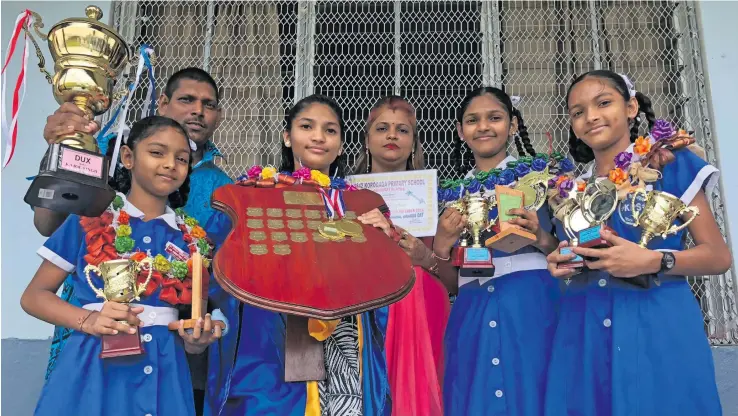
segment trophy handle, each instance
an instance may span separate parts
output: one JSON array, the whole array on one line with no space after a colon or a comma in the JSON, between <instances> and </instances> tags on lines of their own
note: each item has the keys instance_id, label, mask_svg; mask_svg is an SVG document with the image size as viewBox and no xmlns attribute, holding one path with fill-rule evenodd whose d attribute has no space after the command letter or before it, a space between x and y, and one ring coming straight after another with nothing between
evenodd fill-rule
<instances>
[{"instance_id":1,"label":"trophy handle","mask_svg":"<svg viewBox=\"0 0 738 416\"><path fill-rule=\"evenodd\" d=\"M149 282L152 276L153 270L153 262L151 258L147 257L139 262L139 266L143 266L145 264L149 264L149 272L147 278L144 283L140 284L136 289L136 300L140 300L139 296L144 293Z\"/></svg>"},{"instance_id":2,"label":"trophy handle","mask_svg":"<svg viewBox=\"0 0 738 416\"><path fill-rule=\"evenodd\" d=\"M691 222L699 215L699 208L695 207L687 206L679 211L679 217L686 213L691 212L692 216L686 221L682 224L677 226L673 225L664 233L660 236L664 239L670 234L675 234L687 227L688 227Z\"/></svg>"},{"instance_id":3,"label":"trophy handle","mask_svg":"<svg viewBox=\"0 0 738 416\"><path fill-rule=\"evenodd\" d=\"M91 279L90 275L90 271L96 272L99 276L103 276L100 270L97 266L91 265L87 265L84 270L84 271L88 284L96 294L96 297L99 297L105 300L107 300L103 291L94 286Z\"/></svg>"},{"instance_id":4,"label":"trophy handle","mask_svg":"<svg viewBox=\"0 0 738 416\"><path fill-rule=\"evenodd\" d=\"M27 26L23 26L23 28L26 33L28 37L32 42L38 59L38 65L40 72L44 74L45 77L49 84L53 84L52 75L45 68L45 59L41 50L35 38ZM43 23L41 22L41 18L36 12L31 12L34 18L33 28L38 36L43 40L48 39L48 36L40 31L40 27L43 27Z\"/></svg>"},{"instance_id":5,"label":"trophy handle","mask_svg":"<svg viewBox=\"0 0 738 416\"><path fill-rule=\"evenodd\" d=\"M497 223L499 216L499 209L496 217L488 219L488 226L484 229L488 231ZM496 198L495 200L490 202L489 211L493 210L492 209L492 208L497 207L497 203Z\"/></svg>"},{"instance_id":6,"label":"trophy handle","mask_svg":"<svg viewBox=\"0 0 738 416\"><path fill-rule=\"evenodd\" d=\"M643 194L644 198L648 199L648 193L643 188L639 188L632 192L634 194L631 200L631 209L636 226L640 225L639 224L639 220L641 213L642 212L637 211L636 206L637 195L642 194Z\"/></svg>"}]
</instances>

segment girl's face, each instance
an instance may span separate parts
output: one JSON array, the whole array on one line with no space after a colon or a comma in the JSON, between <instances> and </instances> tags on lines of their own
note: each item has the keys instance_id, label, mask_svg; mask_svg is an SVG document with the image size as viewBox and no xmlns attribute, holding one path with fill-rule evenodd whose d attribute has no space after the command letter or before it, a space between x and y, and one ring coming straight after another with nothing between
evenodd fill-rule
<instances>
[{"instance_id":1,"label":"girl's face","mask_svg":"<svg viewBox=\"0 0 738 416\"><path fill-rule=\"evenodd\" d=\"M337 114L327 105L319 103L312 103L304 109L293 119L292 124L284 134L283 138L286 146L292 148L296 169L302 166L328 173L329 167L338 157L341 151L341 135L340 126Z\"/></svg>"},{"instance_id":2,"label":"girl's face","mask_svg":"<svg viewBox=\"0 0 738 416\"><path fill-rule=\"evenodd\" d=\"M508 137L517 131L517 118L511 118L503 104L490 94L485 94L472 99L463 115L461 123L457 123L457 130L460 137L471 149L475 157L490 158L506 150Z\"/></svg>"},{"instance_id":3,"label":"girl's face","mask_svg":"<svg viewBox=\"0 0 738 416\"><path fill-rule=\"evenodd\" d=\"M191 153L188 139L179 131L171 127L164 127L157 130L147 138L138 140L134 145L134 150L127 146L121 146L121 159L125 167L131 171L132 181L149 193L158 197L166 198L181 187L187 176Z\"/></svg>"},{"instance_id":4,"label":"girl's face","mask_svg":"<svg viewBox=\"0 0 738 416\"><path fill-rule=\"evenodd\" d=\"M623 95L607 81L596 77L586 77L571 89L568 101L568 109L572 128L576 136L596 152L604 150L622 141L630 143L630 119L636 118L638 111L637 101L634 97L625 102Z\"/></svg>"},{"instance_id":5,"label":"girl's face","mask_svg":"<svg viewBox=\"0 0 738 416\"><path fill-rule=\"evenodd\" d=\"M412 152L414 144L413 126L409 115L405 112L401 110L393 110L386 107L382 107L378 117L368 129L366 141L366 145L374 161L378 162L385 166L401 165L406 163Z\"/></svg>"}]
</instances>

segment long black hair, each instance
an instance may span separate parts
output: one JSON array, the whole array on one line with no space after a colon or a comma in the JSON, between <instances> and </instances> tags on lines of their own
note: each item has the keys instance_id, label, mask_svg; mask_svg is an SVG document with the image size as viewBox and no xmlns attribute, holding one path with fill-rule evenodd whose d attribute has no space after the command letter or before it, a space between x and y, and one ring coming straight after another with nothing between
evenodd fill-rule
<instances>
[{"instance_id":1,"label":"long black hair","mask_svg":"<svg viewBox=\"0 0 738 416\"><path fill-rule=\"evenodd\" d=\"M631 98L629 88L626 82L621 75L609 70L593 70L577 77L568 88L566 95L567 109L569 97L573 87L588 77L598 78L606 82L616 90L627 103ZM651 130L656 119L652 106L651 100L640 92L636 92L635 97L639 107L639 113L632 122L630 129L630 141L634 143L639 134L639 130L641 122L640 113L643 113L647 121L648 130ZM569 140L569 152L575 161L581 163L588 163L594 159L594 151L583 141L578 139L575 134L572 127L570 125Z\"/></svg>"},{"instance_id":2,"label":"long black hair","mask_svg":"<svg viewBox=\"0 0 738 416\"><path fill-rule=\"evenodd\" d=\"M157 132L166 128L172 128L179 132L188 142L189 149L189 137L183 127L176 121L167 117L155 115L141 119L132 126L127 140L125 144L133 151L137 143L145 139L150 137ZM114 175L109 181L109 186L116 191L126 194L130 191L131 185L131 172L116 161L114 166L110 168L115 169ZM188 173L183 183L178 190L170 194L168 198L169 205L172 209L181 208L186 204L189 192L190 176L192 169L191 164L188 164ZM109 142L107 150L107 157L110 159L114 150L116 138L114 136Z\"/></svg>"},{"instance_id":3,"label":"long black hair","mask_svg":"<svg viewBox=\"0 0 738 416\"><path fill-rule=\"evenodd\" d=\"M340 138L342 145L345 141L345 124L342 110L338 104L331 98L318 94L314 94L300 100L290 109L285 118L285 131L291 132L294 119L301 113L310 106L314 104L322 104L328 106L335 114L338 120L340 131ZM282 141L281 150L281 160L279 170L283 171L291 172L295 171L294 157L292 148L285 145L284 141ZM346 152L342 152L329 167L329 176L345 177L347 173L347 161Z\"/></svg>"},{"instance_id":4,"label":"long black hair","mask_svg":"<svg viewBox=\"0 0 738 416\"><path fill-rule=\"evenodd\" d=\"M463 116L472 100L486 94L490 94L504 106L511 121L513 116L517 118L518 126L518 134L514 139L517 151L519 156L529 155L535 158L536 152L530 141L529 135L520 111L515 108L509 95L502 90L494 87L481 87L467 93L461 104L457 112L457 123L463 124ZM456 170L460 175L464 175L473 168L474 158L470 147L465 145L458 134L454 146L452 158L453 164Z\"/></svg>"}]
</instances>

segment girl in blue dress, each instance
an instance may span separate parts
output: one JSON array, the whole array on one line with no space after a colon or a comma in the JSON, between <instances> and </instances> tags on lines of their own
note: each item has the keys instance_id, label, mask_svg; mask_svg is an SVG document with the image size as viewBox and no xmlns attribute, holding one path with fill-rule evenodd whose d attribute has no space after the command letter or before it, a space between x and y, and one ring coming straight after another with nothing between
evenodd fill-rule
<instances>
[{"instance_id":1,"label":"girl in blue dress","mask_svg":"<svg viewBox=\"0 0 738 416\"><path fill-rule=\"evenodd\" d=\"M699 208L700 214L687 226L696 245L685 250L686 231L665 238L655 237L644 249L637 245L643 229L636 227L631 207L632 194L621 201L607 223L618 235L604 231L603 237L613 245L609 248L597 249L574 248L574 253L592 259L586 262L587 270L575 275L569 269L558 269L556 264L573 258L573 254L561 255L558 250L548 256L549 269L553 275L566 280L549 370L546 400L546 415L721 415L721 407L716 387L712 355L705 335L702 314L685 276L722 274L730 267L731 256L711 212L707 197L717 181L717 169L686 149L667 155L672 161L661 168L661 178L648 187L677 196L684 204ZM627 79L611 71L597 70L583 75L575 80L567 93L568 112L571 120L570 151L577 162L586 163L594 160L593 167L579 179L593 181L605 178L626 186L628 167L647 155L653 141L673 137L673 130L667 122L655 121L649 100L635 90ZM646 114L652 139L638 137L639 113ZM647 275L648 284L635 285L628 282L630 278ZM560 222L556 220L559 237L566 237ZM660 168L661 161L654 161L653 167Z\"/></svg>"},{"instance_id":2,"label":"girl in blue dress","mask_svg":"<svg viewBox=\"0 0 738 416\"><path fill-rule=\"evenodd\" d=\"M121 147L120 165L110 185L118 192L112 204L100 217L92 218L71 215L37 252L44 260L21 298L21 305L27 313L52 324L75 329L57 360L56 371L52 372L43 389L35 411L37 415L65 414L76 415L194 415L193 394L185 352L200 353L221 334L220 328L213 329L209 314L191 334L183 332L181 321L179 335L167 329L167 325L179 319L175 305L192 303L190 272L184 258L196 250L206 257L211 249L204 232L194 219L174 211L186 204L191 147L187 134L176 121L155 115L135 123L126 144ZM100 299L88 284L84 270L88 264L97 265L104 261L126 258L138 260L147 257L154 257L152 278L140 300L129 305ZM99 357L102 348L101 335L114 335L123 331L136 334L137 328L142 340L143 354L103 359ZM82 307L73 306L56 296L56 292L68 274L73 275L74 291ZM92 283L99 288L103 287L102 279L92 271ZM172 260L169 253L184 255L178 261Z\"/></svg>"},{"instance_id":3,"label":"girl in blue dress","mask_svg":"<svg viewBox=\"0 0 738 416\"><path fill-rule=\"evenodd\" d=\"M540 415L543 408L544 388L551 340L555 329L558 292L558 284L546 270L546 255L556 249L558 242L550 233L552 229L547 207L543 206L538 213L519 209L510 212L520 217L511 221L536 234L536 242L511 254L493 250L494 278L465 278L457 275L456 281L445 281L450 292L459 294L452 307L445 338L446 366L443 394L445 415ZM504 168L516 159L506 154L509 137L514 136L519 155L537 156L529 141L523 119L507 94L497 88L485 87L470 92L462 102L458 114L457 127L459 138L456 144L456 161L461 173L471 178L478 172ZM441 216L433 248L439 258L448 259L464 225L462 217L455 209L447 208Z\"/></svg>"},{"instance_id":4,"label":"girl in blue dress","mask_svg":"<svg viewBox=\"0 0 738 416\"><path fill-rule=\"evenodd\" d=\"M239 323L223 339L218 348L210 348L208 388L206 394L205 415L239 416L246 415L332 416L353 415L378 416L389 415L392 409L384 348L388 311L386 307L342 319L332 332L324 332L324 349L326 360L326 380L318 382L284 382L286 319L284 315L241 303L211 283L211 298L225 313L230 323ZM342 178L346 173L346 157L343 151L345 128L341 109L332 99L318 95L311 95L299 101L287 114L282 146L280 171L293 172L301 166L321 175ZM217 244L222 243L231 228L230 221L226 215L216 214L207 227ZM381 228L387 233L391 225L377 209L358 217L359 221Z\"/></svg>"}]
</instances>

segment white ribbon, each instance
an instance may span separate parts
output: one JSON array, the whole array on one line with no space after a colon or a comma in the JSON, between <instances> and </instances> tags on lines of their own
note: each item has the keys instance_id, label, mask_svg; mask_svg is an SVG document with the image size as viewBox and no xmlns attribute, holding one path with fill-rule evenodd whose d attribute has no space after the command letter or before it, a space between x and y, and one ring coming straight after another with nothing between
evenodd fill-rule
<instances>
[{"instance_id":1,"label":"white ribbon","mask_svg":"<svg viewBox=\"0 0 738 416\"><path fill-rule=\"evenodd\" d=\"M124 132L128 129L126 122L130 104L133 97L133 93L136 89L145 65L143 55L139 59L136 73L133 85L131 89L129 98L125 103L118 128L116 141L111 160L111 166L109 170L109 177L113 177L116 169L120 147L123 141ZM148 50L144 51L141 51L141 54L147 53Z\"/></svg>"},{"instance_id":2,"label":"white ribbon","mask_svg":"<svg viewBox=\"0 0 738 416\"><path fill-rule=\"evenodd\" d=\"M627 87L629 94L631 98L636 96L636 90L634 84L629 78L627 75L623 74L619 74L624 81Z\"/></svg>"},{"instance_id":3,"label":"white ribbon","mask_svg":"<svg viewBox=\"0 0 738 416\"><path fill-rule=\"evenodd\" d=\"M510 96L511 101L514 107L518 107L519 105L522 101L522 97L520 96Z\"/></svg>"}]
</instances>

